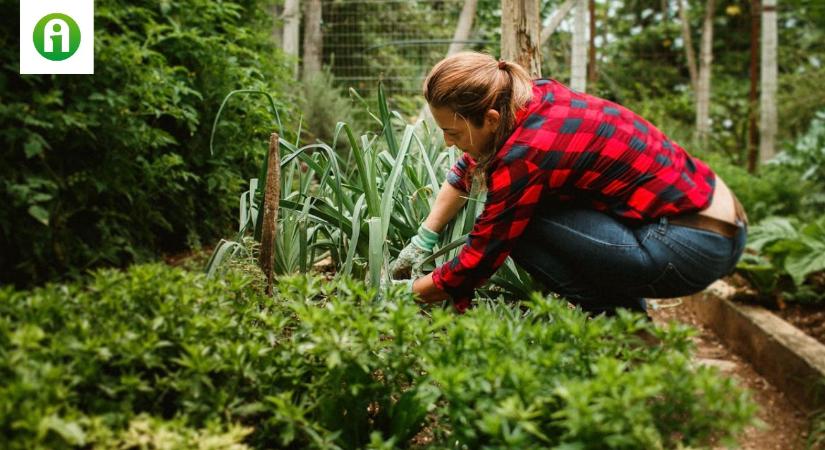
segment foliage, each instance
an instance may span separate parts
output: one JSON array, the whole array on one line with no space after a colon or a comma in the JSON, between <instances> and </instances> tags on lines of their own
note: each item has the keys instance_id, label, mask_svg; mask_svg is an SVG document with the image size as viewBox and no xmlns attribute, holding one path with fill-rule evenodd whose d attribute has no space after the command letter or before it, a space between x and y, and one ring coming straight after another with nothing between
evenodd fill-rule
<instances>
[{"instance_id":1,"label":"foliage","mask_svg":"<svg viewBox=\"0 0 825 450\"><path fill-rule=\"evenodd\" d=\"M281 102L291 83L281 55L268 42L269 15L262 9L262 0L214 1L203 0L155 1L102 0L95 2L95 76L18 76L18 2L2 0L6 11L0 36L4 64L0 72L0 143L0 204L0 281L26 285L104 265L121 265L151 257L161 251L178 251L221 234L230 222L233 194L238 191L240 175L257 166L261 149L254 143L272 131L264 104L233 105L234 119L221 124L219 141L233 143L218 155L207 152L208 130L201 125L213 117L224 94L239 85L281 91L275 95Z\"/></svg>"},{"instance_id":2,"label":"foliage","mask_svg":"<svg viewBox=\"0 0 825 450\"><path fill-rule=\"evenodd\" d=\"M231 270L220 281L159 265L136 265L124 272L103 270L92 273L87 284L51 285L31 291L0 290L0 429L7 448L129 448L138 442L160 448L389 448L408 445L414 436L429 432L433 448L460 447L673 448L732 437L753 418L754 407L743 391L710 369L691 367L689 329L674 324L662 330L634 315L591 319L555 300L533 296L524 310L498 302L484 304L459 318L439 308L424 316L409 294L394 290L382 298L358 281L295 277L281 278L274 299L250 287L251 279ZM642 331L661 338L663 345L647 348L637 336Z\"/></svg>"},{"instance_id":3,"label":"foliage","mask_svg":"<svg viewBox=\"0 0 825 450\"><path fill-rule=\"evenodd\" d=\"M795 143L777 156L775 163L779 165L789 167L801 173L800 181L807 186L806 193L802 198L803 206L809 211L822 211L825 206L825 109L818 112L812 120L807 131L798 138Z\"/></svg>"},{"instance_id":4,"label":"foliage","mask_svg":"<svg viewBox=\"0 0 825 450\"><path fill-rule=\"evenodd\" d=\"M791 216L800 214L802 210L802 201L809 189L805 183L799 183L802 173L793 167L775 164L769 164L761 167L758 173L752 174L740 165L732 163L730 159L722 155L710 153L702 155L702 159L711 167L736 195L744 207L752 224L771 216Z\"/></svg>"},{"instance_id":5,"label":"foliage","mask_svg":"<svg viewBox=\"0 0 825 450\"><path fill-rule=\"evenodd\" d=\"M809 223L800 223L796 218L770 217L750 228L748 247L759 255L746 256L739 265L761 293L772 293L779 289L783 289L789 292L791 298L806 301L825 301L825 285L815 282L811 276L825 271L825 215ZM793 282L789 285L782 283L782 277L787 277Z\"/></svg>"},{"instance_id":6,"label":"foliage","mask_svg":"<svg viewBox=\"0 0 825 450\"><path fill-rule=\"evenodd\" d=\"M302 131L307 134L306 141L311 142L318 140L326 142L331 142L334 136L335 128L334 124L341 122L352 123L352 102L341 93L339 88L334 86L334 77L327 69L312 75L302 83L303 92L301 97L300 108L302 116Z\"/></svg>"}]
</instances>

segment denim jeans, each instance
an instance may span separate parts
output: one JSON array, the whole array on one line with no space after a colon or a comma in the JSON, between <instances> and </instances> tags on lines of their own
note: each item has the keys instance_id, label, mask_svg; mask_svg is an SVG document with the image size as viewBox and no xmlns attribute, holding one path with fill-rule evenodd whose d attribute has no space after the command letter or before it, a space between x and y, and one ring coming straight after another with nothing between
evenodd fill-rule
<instances>
[{"instance_id":1,"label":"denim jeans","mask_svg":"<svg viewBox=\"0 0 825 450\"><path fill-rule=\"evenodd\" d=\"M743 251L746 239L746 225L739 223L739 229L732 239L713 232L670 224L666 217L636 226L631 226L603 213L592 210L554 208L548 213L539 212L531 220L524 233L515 243L511 257L549 290L558 294L592 314L612 314L620 307L643 312L646 307L644 298L667 298L688 295L701 290L717 279L731 273Z\"/></svg>"}]
</instances>

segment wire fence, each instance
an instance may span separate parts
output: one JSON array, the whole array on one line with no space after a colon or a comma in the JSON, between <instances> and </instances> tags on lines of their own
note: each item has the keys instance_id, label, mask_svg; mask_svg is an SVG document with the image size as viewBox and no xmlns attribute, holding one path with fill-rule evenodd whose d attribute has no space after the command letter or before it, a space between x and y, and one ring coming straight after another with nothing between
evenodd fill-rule
<instances>
[{"instance_id":1,"label":"wire fence","mask_svg":"<svg viewBox=\"0 0 825 450\"><path fill-rule=\"evenodd\" d=\"M323 48L324 62L332 71L339 85L356 89L361 95L371 95L377 87L379 80L383 81L386 90L392 94L416 95L420 93L423 80L429 68L445 56L452 40L463 4L462 0L323 0ZM468 39L465 43L467 48L477 49L492 42L476 39Z\"/></svg>"}]
</instances>

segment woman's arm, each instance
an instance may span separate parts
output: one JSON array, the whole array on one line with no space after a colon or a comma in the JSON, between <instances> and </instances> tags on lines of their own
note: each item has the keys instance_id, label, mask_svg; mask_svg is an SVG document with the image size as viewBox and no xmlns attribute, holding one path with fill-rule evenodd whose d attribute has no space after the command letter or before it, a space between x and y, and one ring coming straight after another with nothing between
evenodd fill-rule
<instances>
[{"instance_id":1,"label":"woman's arm","mask_svg":"<svg viewBox=\"0 0 825 450\"><path fill-rule=\"evenodd\" d=\"M424 276L414 280L412 286L413 293L416 294L422 303L429 303L446 300L450 297L446 292L440 289L433 283L432 274L428 274Z\"/></svg>"},{"instance_id":2,"label":"woman's arm","mask_svg":"<svg viewBox=\"0 0 825 450\"><path fill-rule=\"evenodd\" d=\"M429 214L423 223L426 228L436 233L440 233L448 223L452 220L467 201L467 194L456 188L445 180L440 189L433 206Z\"/></svg>"}]
</instances>

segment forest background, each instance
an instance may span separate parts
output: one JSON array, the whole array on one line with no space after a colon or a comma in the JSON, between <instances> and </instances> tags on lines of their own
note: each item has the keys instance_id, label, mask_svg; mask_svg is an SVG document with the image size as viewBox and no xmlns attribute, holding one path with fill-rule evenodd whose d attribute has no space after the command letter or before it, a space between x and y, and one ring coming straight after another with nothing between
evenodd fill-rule
<instances>
[{"instance_id":1,"label":"forest background","mask_svg":"<svg viewBox=\"0 0 825 450\"><path fill-rule=\"evenodd\" d=\"M276 108L287 139L300 145L331 140L337 121L349 121L354 129L380 131L366 109L377 94L377 79L383 79L390 107L413 121L421 109L420 81L428 68L446 53L463 1L311 1L302 3L299 44L284 42L290 3L253 0L231 2L198 0L156 1L103 0L96 2L96 74L92 76L24 76L18 75L16 14L6 14L0 34L4 64L0 73L0 173L0 281L23 287L80 276L95 267L128 265L211 245L231 231L237 216L237 198L263 161L269 133L277 129L271 108ZM778 67L776 158L757 167L748 160L758 136L758 102L750 96L755 20L762 17L758 2L741 0L693 1L630 1L592 1L593 25L587 91L623 104L640 113L695 154L705 159L735 188L755 223L779 215L796 230L819 223L825 198L825 35L825 6L813 0L783 0L777 8ZM697 58L708 17L713 27L708 133L696 135L696 94L686 53L685 24ZM571 12L542 47L542 74L569 83L574 24ZM499 55L501 5L497 1L479 0L466 47ZM255 98L229 103L214 138L219 152L209 152L212 123L225 95L234 89L254 89L270 92L273 104ZM776 266L774 272L783 272L790 252L786 245L773 248L773 260L751 260L752 267ZM427 43L411 49L387 38L386 29ZM565 2L549 0L540 3L544 25ZM825 263L808 255L799 285ZM357 40L348 47L337 46L346 31ZM782 274L760 280L774 290ZM8 11L17 11L17 2L2 0ZM763 243L766 255L778 238ZM824 243L825 230L813 235Z\"/></svg>"}]
</instances>

